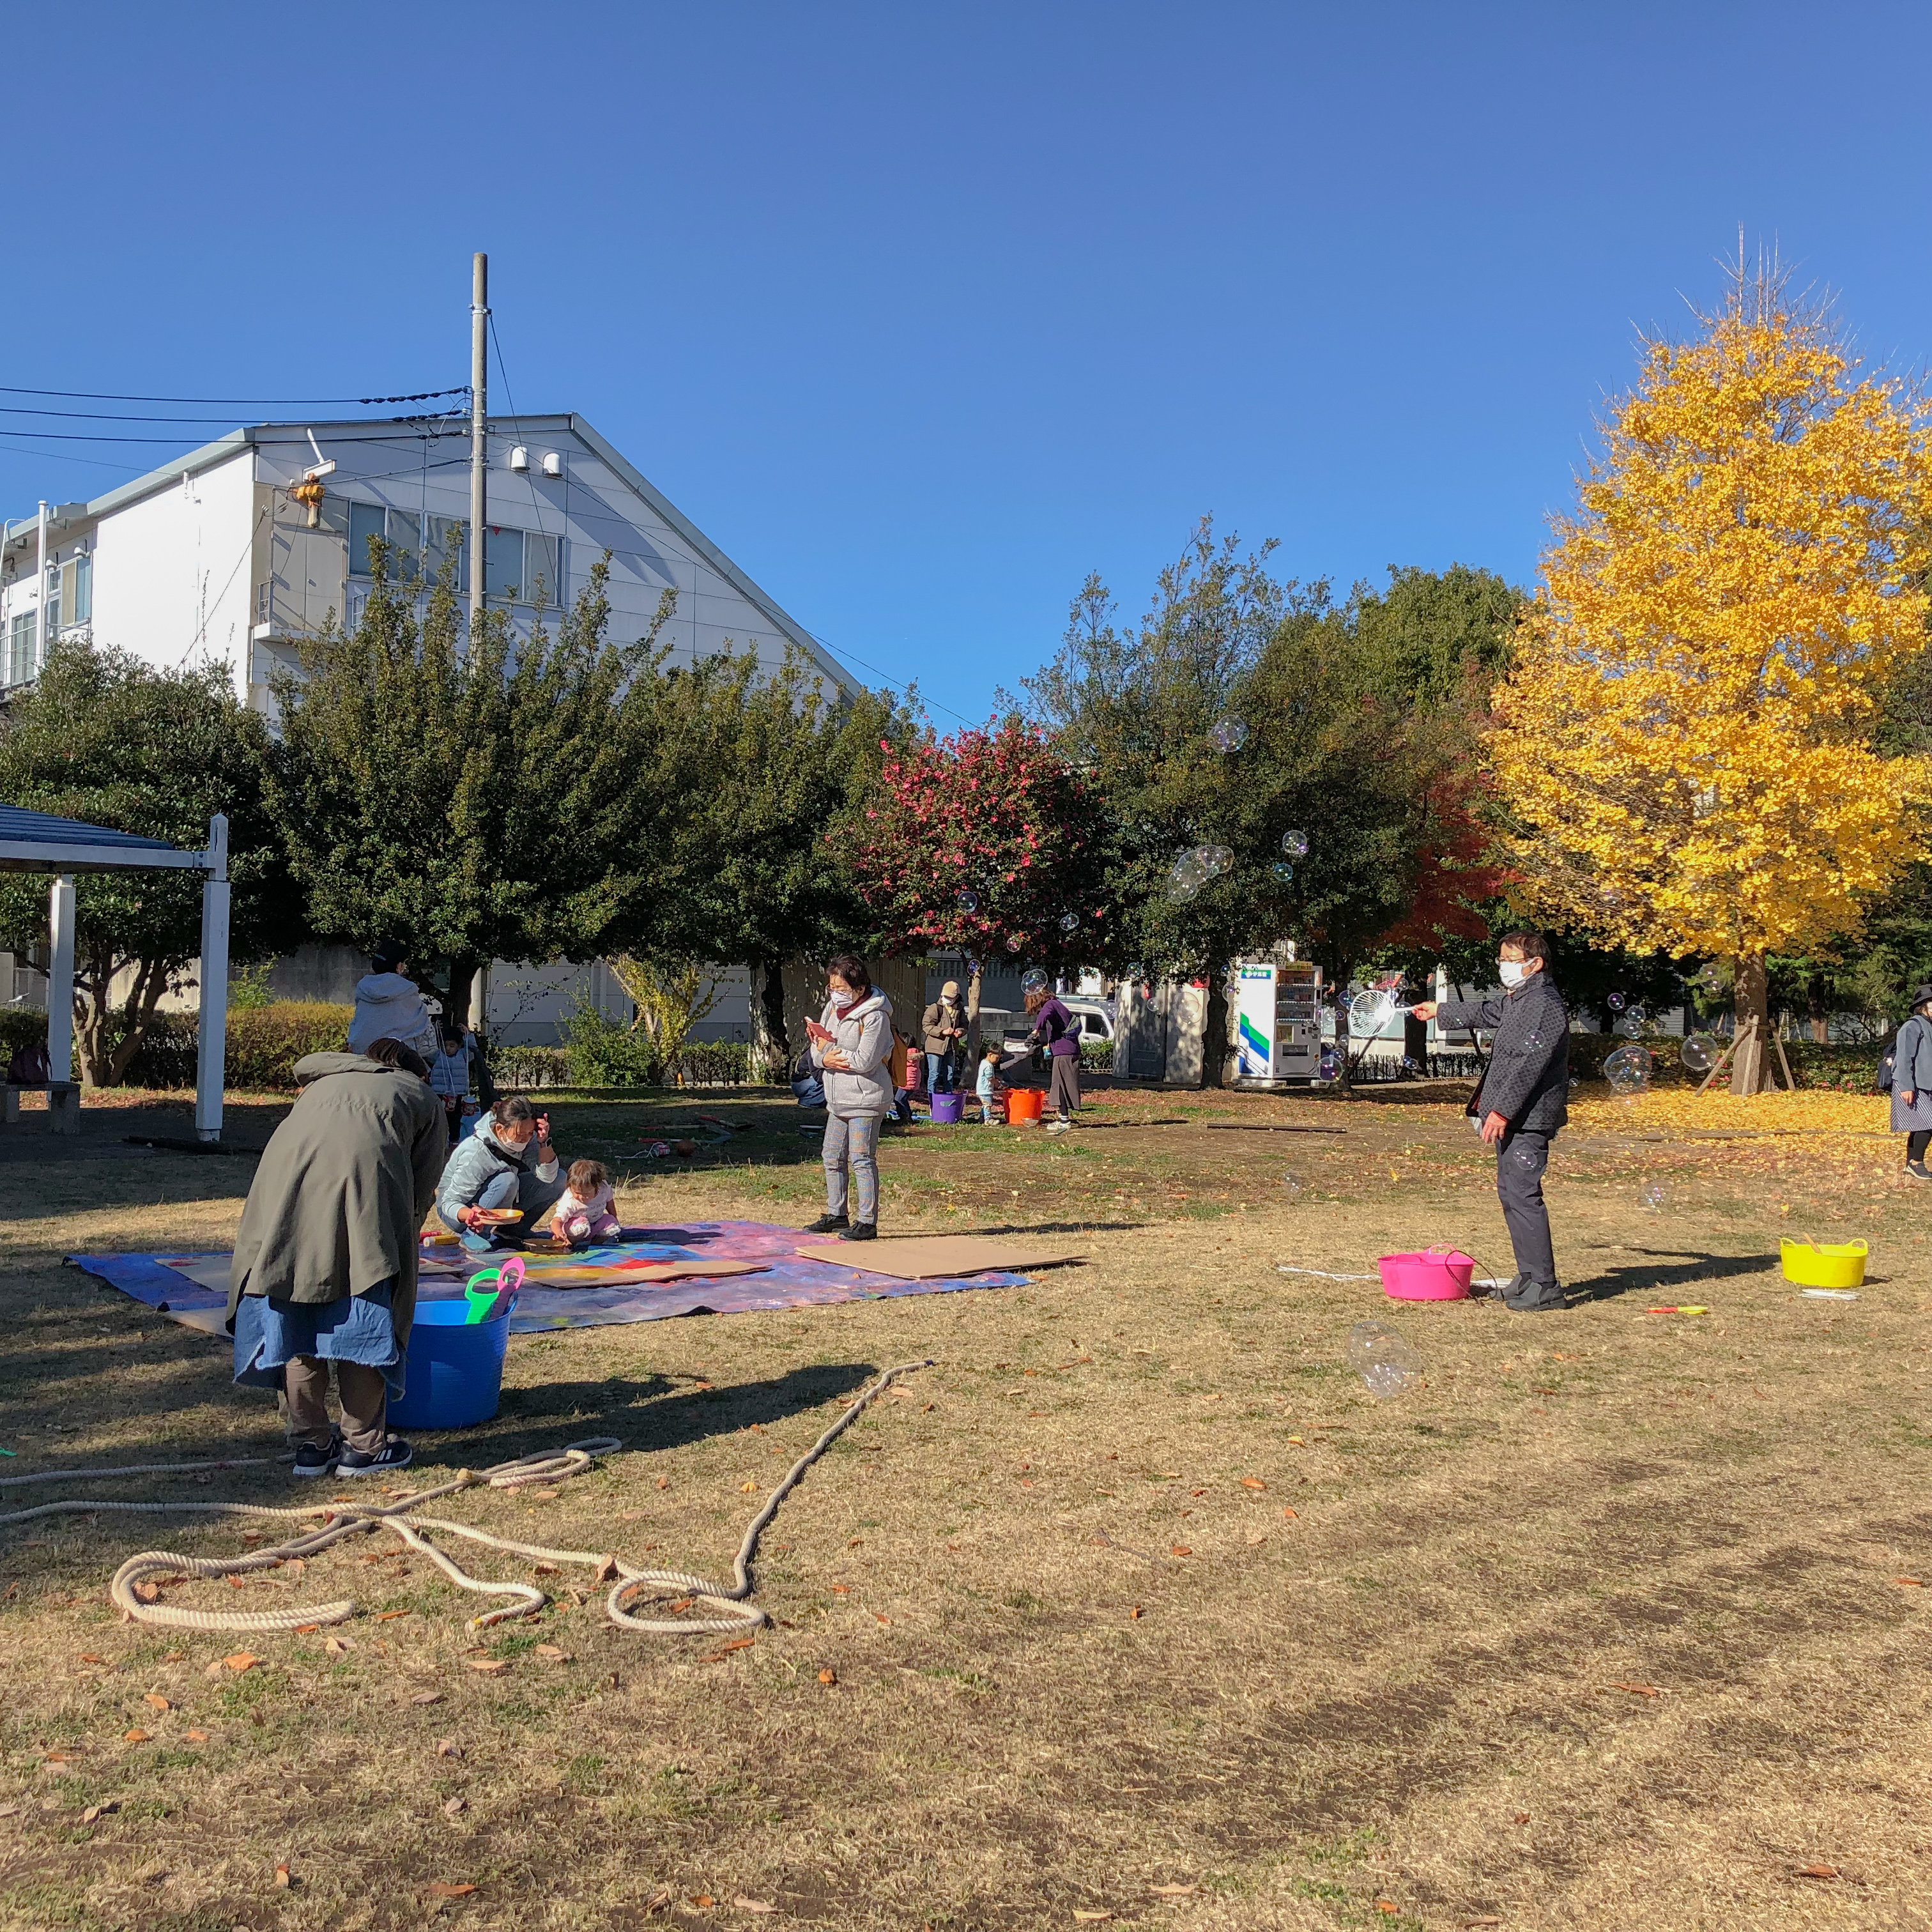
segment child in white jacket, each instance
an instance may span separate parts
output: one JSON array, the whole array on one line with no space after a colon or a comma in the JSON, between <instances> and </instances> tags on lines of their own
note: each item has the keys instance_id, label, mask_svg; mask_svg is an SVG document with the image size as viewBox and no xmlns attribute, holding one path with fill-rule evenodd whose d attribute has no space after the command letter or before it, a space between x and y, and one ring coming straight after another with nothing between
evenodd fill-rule
<instances>
[{"instance_id":1,"label":"child in white jacket","mask_svg":"<svg viewBox=\"0 0 1932 1932\"><path fill-rule=\"evenodd\" d=\"M878 1206L877 1151L880 1123L892 1106L893 1094L889 1066L894 1042L890 1003L871 982L866 962L854 954L835 957L828 967L828 999L820 1022L810 1026L812 1064L822 1070L828 1113L823 1152L827 1190L827 1213L806 1231L814 1234L838 1233L842 1240L860 1241L876 1238ZM854 1215L848 1216L848 1181L856 1198Z\"/></svg>"},{"instance_id":2,"label":"child in white jacket","mask_svg":"<svg viewBox=\"0 0 1932 1932\"><path fill-rule=\"evenodd\" d=\"M614 1192L604 1168L598 1162L582 1159L573 1163L568 1172L566 1190L557 1200L551 1218L552 1240L574 1246L614 1240L622 1231L614 1210Z\"/></svg>"}]
</instances>

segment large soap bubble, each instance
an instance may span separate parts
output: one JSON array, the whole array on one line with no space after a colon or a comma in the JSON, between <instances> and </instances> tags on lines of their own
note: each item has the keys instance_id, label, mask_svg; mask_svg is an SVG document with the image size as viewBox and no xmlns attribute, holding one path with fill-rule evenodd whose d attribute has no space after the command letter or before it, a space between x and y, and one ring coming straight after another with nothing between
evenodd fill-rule
<instances>
[{"instance_id":1,"label":"large soap bubble","mask_svg":"<svg viewBox=\"0 0 1932 1932\"><path fill-rule=\"evenodd\" d=\"M1025 942L1023 935L1016 934L1009 937L1005 942L1006 948L1010 952L1017 954L1023 950Z\"/></svg>"},{"instance_id":2,"label":"large soap bubble","mask_svg":"<svg viewBox=\"0 0 1932 1932\"><path fill-rule=\"evenodd\" d=\"M1192 899L1206 884L1232 866L1233 856L1230 848L1219 845L1201 845L1190 849L1176 860L1168 878L1168 892L1172 898L1184 902Z\"/></svg>"},{"instance_id":3,"label":"large soap bubble","mask_svg":"<svg viewBox=\"0 0 1932 1932\"><path fill-rule=\"evenodd\" d=\"M978 895L971 890L962 890L956 895L956 903L957 908L961 913L970 915L979 912L980 902Z\"/></svg>"},{"instance_id":4,"label":"large soap bubble","mask_svg":"<svg viewBox=\"0 0 1932 1932\"><path fill-rule=\"evenodd\" d=\"M1355 1324L1349 1334L1346 1351L1349 1365L1358 1372L1372 1396L1384 1400L1421 1384L1424 1368L1420 1354L1403 1336L1381 1322L1365 1321Z\"/></svg>"},{"instance_id":5,"label":"large soap bubble","mask_svg":"<svg viewBox=\"0 0 1932 1932\"><path fill-rule=\"evenodd\" d=\"M1291 830L1283 833L1280 843L1282 852L1291 858L1299 858L1306 856L1310 848L1310 842L1307 833L1301 830Z\"/></svg>"},{"instance_id":6,"label":"large soap bubble","mask_svg":"<svg viewBox=\"0 0 1932 1932\"><path fill-rule=\"evenodd\" d=\"M1274 863L1271 868L1273 877L1282 884L1292 883L1294 875L1294 868L1292 864L1286 861L1280 861Z\"/></svg>"},{"instance_id":7,"label":"large soap bubble","mask_svg":"<svg viewBox=\"0 0 1932 1932\"><path fill-rule=\"evenodd\" d=\"M1606 1004L1610 1011L1614 1013L1622 1013L1627 1003L1625 996L1619 992L1612 992L1607 995Z\"/></svg>"},{"instance_id":8,"label":"large soap bubble","mask_svg":"<svg viewBox=\"0 0 1932 1932\"><path fill-rule=\"evenodd\" d=\"M1059 928L1063 933L1070 934L1077 929L1079 922L1077 914L1070 912L1062 915L1058 922Z\"/></svg>"},{"instance_id":9,"label":"large soap bubble","mask_svg":"<svg viewBox=\"0 0 1932 1932\"><path fill-rule=\"evenodd\" d=\"M1210 734L1211 741L1219 750L1225 753L1236 753L1244 748L1250 736L1249 727L1239 719L1228 718L1218 723Z\"/></svg>"},{"instance_id":10,"label":"large soap bubble","mask_svg":"<svg viewBox=\"0 0 1932 1932\"><path fill-rule=\"evenodd\" d=\"M1046 992L1051 989L1052 982L1050 977L1042 969L1035 968L1030 969L1022 976L1020 984L1023 994Z\"/></svg>"},{"instance_id":11,"label":"large soap bubble","mask_svg":"<svg viewBox=\"0 0 1932 1932\"><path fill-rule=\"evenodd\" d=\"M1632 1043L1616 1049L1606 1058L1602 1070L1612 1090L1620 1094L1633 1095L1646 1090L1654 1066L1654 1057L1646 1048Z\"/></svg>"},{"instance_id":12,"label":"large soap bubble","mask_svg":"<svg viewBox=\"0 0 1932 1932\"><path fill-rule=\"evenodd\" d=\"M1714 1064L1719 1051L1718 1042L1710 1035L1700 1034L1686 1036L1679 1047L1679 1061L1686 1071L1699 1075L1708 1073Z\"/></svg>"}]
</instances>

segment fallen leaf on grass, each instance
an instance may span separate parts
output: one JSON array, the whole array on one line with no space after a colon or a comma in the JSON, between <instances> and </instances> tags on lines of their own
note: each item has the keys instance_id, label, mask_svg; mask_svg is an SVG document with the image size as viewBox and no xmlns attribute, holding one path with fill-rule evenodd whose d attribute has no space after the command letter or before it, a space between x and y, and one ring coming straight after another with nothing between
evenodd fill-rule
<instances>
[{"instance_id":1,"label":"fallen leaf on grass","mask_svg":"<svg viewBox=\"0 0 1932 1932\"><path fill-rule=\"evenodd\" d=\"M410 1609L403 1608L378 1613L376 1621L389 1621L407 1616L412 1613Z\"/></svg>"},{"instance_id":2,"label":"fallen leaf on grass","mask_svg":"<svg viewBox=\"0 0 1932 1932\"><path fill-rule=\"evenodd\" d=\"M1794 1868L1793 1875L1822 1880L1834 1880L1842 1876L1841 1869L1834 1865L1820 1863Z\"/></svg>"},{"instance_id":3,"label":"fallen leaf on grass","mask_svg":"<svg viewBox=\"0 0 1932 1932\"><path fill-rule=\"evenodd\" d=\"M1400 1910L1394 1902L1384 1898L1378 1898L1374 1901L1376 1910L1387 1916L1395 1916Z\"/></svg>"},{"instance_id":4,"label":"fallen leaf on grass","mask_svg":"<svg viewBox=\"0 0 1932 1932\"><path fill-rule=\"evenodd\" d=\"M1298 1436L1292 1436L1286 1439L1291 1446L1301 1447L1306 1446L1304 1438Z\"/></svg>"},{"instance_id":5,"label":"fallen leaf on grass","mask_svg":"<svg viewBox=\"0 0 1932 1932\"><path fill-rule=\"evenodd\" d=\"M740 1485L740 1493L755 1493L757 1487L755 1484L748 1481Z\"/></svg>"},{"instance_id":6,"label":"fallen leaf on grass","mask_svg":"<svg viewBox=\"0 0 1932 1932\"><path fill-rule=\"evenodd\" d=\"M143 1702L158 1713L165 1713L172 1708L170 1700L163 1694L152 1691L144 1694Z\"/></svg>"},{"instance_id":7,"label":"fallen leaf on grass","mask_svg":"<svg viewBox=\"0 0 1932 1932\"><path fill-rule=\"evenodd\" d=\"M442 1693L432 1690L415 1694L410 1700L411 1704L417 1706L430 1706L441 1701Z\"/></svg>"},{"instance_id":8,"label":"fallen leaf on grass","mask_svg":"<svg viewBox=\"0 0 1932 1932\"><path fill-rule=\"evenodd\" d=\"M875 1619L881 1624L888 1627L891 1625L892 1619L884 1613L874 1612Z\"/></svg>"},{"instance_id":9,"label":"fallen leaf on grass","mask_svg":"<svg viewBox=\"0 0 1932 1932\"><path fill-rule=\"evenodd\" d=\"M1282 1512L1284 1519L1298 1520L1298 1512L1292 1508L1284 1507Z\"/></svg>"},{"instance_id":10,"label":"fallen leaf on grass","mask_svg":"<svg viewBox=\"0 0 1932 1932\"><path fill-rule=\"evenodd\" d=\"M186 1741L195 1743L202 1743L208 1742L209 1733L204 1730L196 1728L188 1730L185 1733Z\"/></svg>"},{"instance_id":11,"label":"fallen leaf on grass","mask_svg":"<svg viewBox=\"0 0 1932 1932\"><path fill-rule=\"evenodd\" d=\"M554 1660L566 1661L573 1660L572 1654L559 1646L543 1642L536 1646L535 1654Z\"/></svg>"},{"instance_id":12,"label":"fallen leaf on grass","mask_svg":"<svg viewBox=\"0 0 1932 1932\"><path fill-rule=\"evenodd\" d=\"M332 1635L326 1639L324 1647L326 1654L333 1657L340 1657L348 1654L353 1647L350 1641Z\"/></svg>"},{"instance_id":13,"label":"fallen leaf on grass","mask_svg":"<svg viewBox=\"0 0 1932 1932\"><path fill-rule=\"evenodd\" d=\"M466 1808L467 1800L460 1796L454 1796L445 1802L442 1808L443 1816L453 1820Z\"/></svg>"},{"instance_id":14,"label":"fallen leaf on grass","mask_svg":"<svg viewBox=\"0 0 1932 1932\"><path fill-rule=\"evenodd\" d=\"M710 1894L698 1894L690 1898L688 1901L692 1906L699 1910L710 1909L716 1902Z\"/></svg>"},{"instance_id":15,"label":"fallen leaf on grass","mask_svg":"<svg viewBox=\"0 0 1932 1932\"><path fill-rule=\"evenodd\" d=\"M830 1685L836 1684L837 1681L836 1672L830 1667L820 1670L818 1675L818 1680L821 1684Z\"/></svg>"},{"instance_id":16,"label":"fallen leaf on grass","mask_svg":"<svg viewBox=\"0 0 1932 1932\"><path fill-rule=\"evenodd\" d=\"M152 1734L145 1730L136 1726L124 1732L124 1742L135 1744L144 1743L150 1740Z\"/></svg>"},{"instance_id":17,"label":"fallen leaf on grass","mask_svg":"<svg viewBox=\"0 0 1932 1932\"><path fill-rule=\"evenodd\" d=\"M1250 1529L1245 1534L1244 1540L1246 1544L1251 1547L1258 1546L1264 1544L1267 1539L1267 1532L1260 1528Z\"/></svg>"},{"instance_id":18,"label":"fallen leaf on grass","mask_svg":"<svg viewBox=\"0 0 1932 1932\"><path fill-rule=\"evenodd\" d=\"M1131 1607L1129 1612L1130 1620L1139 1620L1143 1614L1142 1607L1138 1604Z\"/></svg>"},{"instance_id":19,"label":"fallen leaf on grass","mask_svg":"<svg viewBox=\"0 0 1932 1932\"><path fill-rule=\"evenodd\" d=\"M735 1908L758 1914L772 1913L778 1910L774 1903L754 1900L742 1895L734 1897L730 1903Z\"/></svg>"},{"instance_id":20,"label":"fallen leaf on grass","mask_svg":"<svg viewBox=\"0 0 1932 1932\"><path fill-rule=\"evenodd\" d=\"M756 1640L752 1639L742 1639L724 1644L715 1652L698 1658L695 1661L705 1664L721 1660L732 1652L752 1647Z\"/></svg>"},{"instance_id":21,"label":"fallen leaf on grass","mask_svg":"<svg viewBox=\"0 0 1932 1932\"><path fill-rule=\"evenodd\" d=\"M603 1557L593 1572L593 1580L602 1582L615 1581L618 1575L618 1568L614 1556L606 1555Z\"/></svg>"},{"instance_id":22,"label":"fallen leaf on grass","mask_svg":"<svg viewBox=\"0 0 1932 1932\"><path fill-rule=\"evenodd\" d=\"M1173 1546L1170 1552L1174 1558L1190 1556L1192 1552L1191 1546Z\"/></svg>"},{"instance_id":23,"label":"fallen leaf on grass","mask_svg":"<svg viewBox=\"0 0 1932 1932\"><path fill-rule=\"evenodd\" d=\"M446 1738L436 1740L434 1748L434 1754L439 1757L459 1757L461 1754L460 1748L453 1738Z\"/></svg>"},{"instance_id":24,"label":"fallen leaf on grass","mask_svg":"<svg viewBox=\"0 0 1932 1932\"><path fill-rule=\"evenodd\" d=\"M278 1863L274 1868L274 1884L278 1888L290 1888L292 1882L290 1868L286 1863Z\"/></svg>"},{"instance_id":25,"label":"fallen leaf on grass","mask_svg":"<svg viewBox=\"0 0 1932 1932\"><path fill-rule=\"evenodd\" d=\"M106 1660L102 1656L94 1653L80 1653L77 1660L82 1664L97 1665L103 1664Z\"/></svg>"},{"instance_id":26,"label":"fallen leaf on grass","mask_svg":"<svg viewBox=\"0 0 1932 1932\"><path fill-rule=\"evenodd\" d=\"M1895 1584L1906 1587L1922 1588L1926 1587L1923 1580L1905 1576L1899 1576L1894 1579Z\"/></svg>"},{"instance_id":27,"label":"fallen leaf on grass","mask_svg":"<svg viewBox=\"0 0 1932 1932\"><path fill-rule=\"evenodd\" d=\"M118 1802L109 1801L88 1806L81 1812L80 1822L84 1826L90 1826L104 1816L118 1811Z\"/></svg>"},{"instance_id":28,"label":"fallen leaf on grass","mask_svg":"<svg viewBox=\"0 0 1932 1932\"><path fill-rule=\"evenodd\" d=\"M467 1660L470 1667L473 1670L490 1674L500 1673L508 1670L509 1665L507 1660L492 1658L472 1658Z\"/></svg>"},{"instance_id":29,"label":"fallen leaf on grass","mask_svg":"<svg viewBox=\"0 0 1932 1932\"><path fill-rule=\"evenodd\" d=\"M261 1660L254 1654L245 1652L238 1652L228 1656L221 1661L230 1671L238 1673L244 1672L256 1666Z\"/></svg>"},{"instance_id":30,"label":"fallen leaf on grass","mask_svg":"<svg viewBox=\"0 0 1932 1932\"><path fill-rule=\"evenodd\" d=\"M1257 1492L1264 1491L1267 1486L1264 1480L1258 1478L1247 1477L1241 1479L1241 1486Z\"/></svg>"},{"instance_id":31,"label":"fallen leaf on grass","mask_svg":"<svg viewBox=\"0 0 1932 1932\"><path fill-rule=\"evenodd\" d=\"M428 1896L438 1898L452 1898L466 1896L474 1892L478 1888L474 1883L454 1883L442 1881L434 1881L426 1888Z\"/></svg>"},{"instance_id":32,"label":"fallen leaf on grass","mask_svg":"<svg viewBox=\"0 0 1932 1932\"><path fill-rule=\"evenodd\" d=\"M1634 1682L1615 1682L1610 1686L1629 1694L1652 1698L1658 1696L1660 1694L1658 1688Z\"/></svg>"}]
</instances>

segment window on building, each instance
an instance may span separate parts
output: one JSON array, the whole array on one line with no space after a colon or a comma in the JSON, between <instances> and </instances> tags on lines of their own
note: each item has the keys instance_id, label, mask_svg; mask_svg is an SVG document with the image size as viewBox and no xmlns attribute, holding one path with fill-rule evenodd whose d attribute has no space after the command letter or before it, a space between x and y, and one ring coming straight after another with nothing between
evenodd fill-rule
<instances>
[{"instance_id":1,"label":"window on building","mask_svg":"<svg viewBox=\"0 0 1932 1932\"><path fill-rule=\"evenodd\" d=\"M93 572L93 561L92 552L82 552L74 559L69 566L72 582L71 605L71 621L78 627L89 626L92 620L92 581Z\"/></svg>"},{"instance_id":2,"label":"window on building","mask_svg":"<svg viewBox=\"0 0 1932 1932\"><path fill-rule=\"evenodd\" d=\"M492 526L489 529L486 562L485 593L508 601L556 607L559 601L560 538L504 526Z\"/></svg>"},{"instance_id":3,"label":"window on building","mask_svg":"<svg viewBox=\"0 0 1932 1932\"><path fill-rule=\"evenodd\" d=\"M392 546L390 572L392 581L421 578L426 584L436 581L455 536L466 520L434 515L420 519L417 513L352 502L349 504L350 574L363 579L371 574L368 542L373 536ZM485 595L500 601L556 606L561 596L561 538L503 526L490 526L488 531ZM469 545L460 545L457 590L466 596L469 587Z\"/></svg>"},{"instance_id":4,"label":"window on building","mask_svg":"<svg viewBox=\"0 0 1932 1932\"><path fill-rule=\"evenodd\" d=\"M61 604L62 566L57 561L46 565L42 588L41 608L45 617L43 628L45 647L50 649L58 639L61 631Z\"/></svg>"},{"instance_id":5,"label":"window on building","mask_svg":"<svg viewBox=\"0 0 1932 1932\"><path fill-rule=\"evenodd\" d=\"M386 541L386 512L382 506L352 502L349 505L349 574L354 578L368 578L373 574L369 544L370 538Z\"/></svg>"},{"instance_id":6,"label":"window on building","mask_svg":"<svg viewBox=\"0 0 1932 1932\"><path fill-rule=\"evenodd\" d=\"M423 568L425 581L437 581L452 545L458 550L457 591L459 595L466 595L469 583L467 544L461 540L460 531L466 520L430 514L427 519Z\"/></svg>"},{"instance_id":7,"label":"window on building","mask_svg":"<svg viewBox=\"0 0 1932 1932\"><path fill-rule=\"evenodd\" d=\"M9 628L5 680L10 685L24 683L31 680L36 674L37 611L30 609L14 614Z\"/></svg>"}]
</instances>

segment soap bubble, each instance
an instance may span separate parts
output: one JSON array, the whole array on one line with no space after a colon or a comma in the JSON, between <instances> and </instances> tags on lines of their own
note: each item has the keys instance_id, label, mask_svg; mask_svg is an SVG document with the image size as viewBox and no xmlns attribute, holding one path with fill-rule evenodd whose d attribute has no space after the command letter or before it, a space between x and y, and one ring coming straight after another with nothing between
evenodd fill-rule
<instances>
[{"instance_id":1,"label":"soap bubble","mask_svg":"<svg viewBox=\"0 0 1932 1932\"><path fill-rule=\"evenodd\" d=\"M977 894L970 890L962 890L956 896L956 904L958 910L964 914L975 914L980 910L980 902Z\"/></svg>"},{"instance_id":2,"label":"soap bubble","mask_svg":"<svg viewBox=\"0 0 1932 1932\"><path fill-rule=\"evenodd\" d=\"M1070 912L1062 915L1058 922L1060 930L1064 933L1070 934L1077 929L1079 921L1077 915Z\"/></svg>"},{"instance_id":3,"label":"soap bubble","mask_svg":"<svg viewBox=\"0 0 1932 1932\"><path fill-rule=\"evenodd\" d=\"M1271 869L1273 875L1278 881L1285 884L1292 882L1294 875L1293 865L1285 861L1275 862Z\"/></svg>"},{"instance_id":4,"label":"soap bubble","mask_svg":"<svg viewBox=\"0 0 1932 1932\"><path fill-rule=\"evenodd\" d=\"M1244 748L1250 736L1249 728L1240 720L1230 718L1218 722L1210 735L1216 748L1225 753L1236 753Z\"/></svg>"},{"instance_id":5,"label":"soap bubble","mask_svg":"<svg viewBox=\"0 0 1932 1932\"><path fill-rule=\"evenodd\" d=\"M1016 955L1022 950L1024 943L1023 937L1018 934L1013 934L1008 937L1005 943L1006 950Z\"/></svg>"},{"instance_id":6,"label":"soap bubble","mask_svg":"<svg viewBox=\"0 0 1932 1932\"><path fill-rule=\"evenodd\" d=\"M1621 992L1613 992L1607 995L1606 1004L1611 1012L1620 1013L1623 1011L1627 1004L1625 996Z\"/></svg>"},{"instance_id":7,"label":"soap bubble","mask_svg":"<svg viewBox=\"0 0 1932 1932\"><path fill-rule=\"evenodd\" d=\"M1370 988L1356 996L1350 1003L1348 1011L1350 1034L1358 1039L1378 1036L1395 1016L1397 1009L1394 994L1386 988Z\"/></svg>"},{"instance_id":8,"label":"soap bubble","mask_svg":"<svg viewBox=\"0 0 1932 1932\"><path fill-rule=\"evenodd\" d=\"M1234 862L1231 849L1221 845L1202 845L1191 848L1176 860L1168 876L1168 890L1170 897L1185 902L1192 899L1211 880L1228 870Z\"/></svg>"},{"instance_id":9,"label":"soap bubble","mask_svg":"<svg viewBox=\"0 0 1932 1932\"><path fill-rule=\"evenodd\" d=\"M1625 1017L1627 1022L1634 1025L1640 1024L1646 1017L1646 1010L1640 1004L1631 1004L1626 1009Z\"/></svg>"},{"instance_id":10,"label":"soap bubble","mask_svg":"<svg viewBox=\"0 0 1932 1932\"><path fill-rule=\"evenodd\" d=\"M1346 1346L1347 1360L1376 1399L1384 1400L1419 1386L1422 1379L1422 1361L1416 1350L1400 1334L1379 1322L1366 1321L1356 1324L1350 1331Z\"/></svg>"},{"instance_id":11,"label":"soap bubble","mask_svg":"<svg viewBox=\"0 0 1932 1932\"><path fill-rule=\"evenodd\" d=\"M1603 1072L1614 1092L1631 1096L1646 1089L1655 1064L1654 1057L1648 1049L1633 1043L1616 1049L1604 1059Z\"/></svg>"},{"instance_id":12,"label":"soap bubble","mask_svg":"<svg viewBox=\"0 0 1932 1932\"><path fill-rule=\"evenodd\" d=\"M1126 969L1126 978L1130 981L1138 982L1144 980L1148 977L1144 964L1141 962L1131 962Z\"/></svg>"},{"instance_id":13,"label":"soap bubble","mask_svg":"<svg viewBox=\"0 0 1932 1932\"><path fill-rule=\"evenodd\" d=\"M1291 1198L1298 1198L1304 1190L1304 1184L1298 1177L1292 1174L1286 1174L1282 1178L1282 1186L1285 1193Z\"/></svg>"},{"instance_id":14,"label":"soap bubble","mask_svg":"<svg viewBox=\"0 0 1932 1932\"><path fill-rule=\"evenodd\" d=\"M1402 1062L1402 1069L1406 1072L1415 1073L1420 1070L1418 1061L1414 1057L1405 1055Z\"/></svg>"},{"instance_id":15,"label":"soap bubble","mask_svg":"<svg viewBox=\"0 0 1932 1932\"><path fill-rule=\"evenodd\" d=\"M1318 1077L1324 1081L1333 1080L1339 1077L1339 1051L1333 1046L1324 1046L1322 1050L1318 1063Z\"/></svg>"},{"instance_id":16,"label":"soap bubble","mask_svg":"<svg viewBox=\"0 0 1932 1932\"><path fill-rule=\"evenodd\" d=\"M1646 1209L1653 1212L1660 1211L1666 1204L1669 1198L1668 1190L1661 1183L1652 1182L1642 1190L1641 1199Z\"/></svg>"},{"instance_id":17,"label":"soap bubble","mask_svg":"<svg viewBox=\"0 0 1932 1932\"><path fill-rule=\"evenodd\" d=\"M1030 969L1022 976L1020 984L1023 994L1050 990L1052 982L1049 976L1040 968Z\"/></svg>"},{"instance_id":18,"label":"soap bubble","mask_svg":"<svg viewBox=\"0 0 1932 1932\"><path fill-rule=\"evenodd\" d=\"M1281 841L1281 850L1291 858L1298 858L1306 856L1310 848L1310 842L1306 832L1298 830L1291 830L1283 833Z\"/></svg>"},{"instance_id":19,"label":"soap bubble","mask_svg":"<svg viewBox=\"0 0 1932 1932\"><path fill-rule=\"evenodd\" d=\"M1708 1072L1714 1063L1719 1051L1717 1041L1709 1035L1700 1034L1685 1037L1679 1048L1680 1063L1687 1071L1700 1076Z\"/></svg>"}]
</instances>

